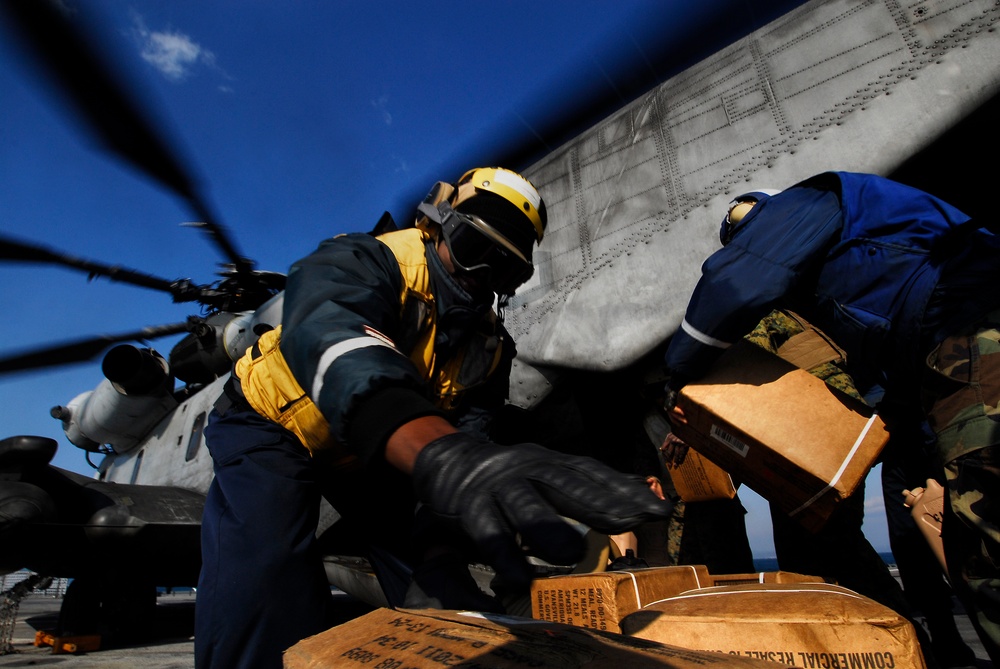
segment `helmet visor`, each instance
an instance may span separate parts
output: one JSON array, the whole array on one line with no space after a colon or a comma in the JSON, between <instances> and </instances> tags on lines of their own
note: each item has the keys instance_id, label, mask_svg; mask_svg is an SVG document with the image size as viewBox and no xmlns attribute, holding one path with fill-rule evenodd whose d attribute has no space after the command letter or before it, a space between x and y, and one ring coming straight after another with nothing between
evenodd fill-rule
<instances>
[{"instance_id":1,"label":"helmet visor","mask_svg":"<svg viewBox=\"0 0 1000 669\"><path fill-rule=\"evenodd\" d=\"M501 295L512 295L518 287L530 278L533 272L533 267L514 246L487 223L477 216L457 212L445 205L439 207L442 214L442 229L444 238L456 268L464 272L485 274L486 285L494 292Z\"/></svg>"}]
</instances>

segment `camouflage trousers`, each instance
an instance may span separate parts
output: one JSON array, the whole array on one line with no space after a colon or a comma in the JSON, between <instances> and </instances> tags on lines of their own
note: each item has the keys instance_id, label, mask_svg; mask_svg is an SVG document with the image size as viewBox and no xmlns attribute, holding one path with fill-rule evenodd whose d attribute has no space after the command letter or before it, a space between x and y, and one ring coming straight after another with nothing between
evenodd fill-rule
<instances>
[{"instance_id":1,"label":"camouflage trousers","mask_svg":"<svg viewBox=\"0 0 1000 669\"><path fill-rule=\"evenodd\" d=\"M993 662L1000 663L1000 309L962 332L947 338L930 355L927 362L931 372L928 389L932 399L928 419L937 436L937 451L943 463L948 494L942 534L951 582L967 611Z\"/></svg>"}]
</instances>

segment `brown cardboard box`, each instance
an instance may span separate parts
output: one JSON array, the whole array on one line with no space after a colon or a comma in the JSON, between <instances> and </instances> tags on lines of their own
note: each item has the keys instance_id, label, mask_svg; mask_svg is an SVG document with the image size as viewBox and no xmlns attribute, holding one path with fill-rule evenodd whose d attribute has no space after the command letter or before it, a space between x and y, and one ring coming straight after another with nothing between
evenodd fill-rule
<instances>
[{"instance_id":1,"label":"brown cardboard box","mask_svg":"<svg viewBox=\"0 0 1000 669\"><path fill-rule=\"evenodd\" d=\"M649 605L625 618L621 625L625 634L692 649L780 662L797 667L893 667L897 669L925 669L925 663L912 624L886 607L841 586L813 583L795 584L759 584L713 587L687 593Z\"/></svg>"},{"instance_id":2,"label":"brown cardboard box","mask_svg":"<svg viewBox=\"0 0 1000 669\"><path fill-rule=\"evenodd\" d=\"M379 609L302 641L284 653L284 669L439 669L456 666L472 669L513 669L518 668L551 669L613 669L636 668L711 669L729 667L752 669L775 669L781 665L769 662L669 647L655 642L531 619L454 611Z\"/></svg>"},{"instance_id":3,"label":"brown cardboard box","mask_svg":"<svg viewBox=\"0 0 1000 669\"><path fill-rule=\"evenodd\" d=\"M731 499L736 495L736 490L730 475L724 470L710 460L691 448L680 466L668 468L669 474L676 490L681 499L686 502L693 502L720 499Z\"/></svg>"},{"instance_id":4,"label":"brown cardboard box","mask_svg":"<svg viewBox=\"0 0 1000 669\"><path fill-rule=\"evenodd\" d=\"M731 347L705 377L682 388L677 405L683 410L689 424L675 426L676 435L812 530L821 527L838 503L851 494L867 474L889 437L884 425L868 406L832 388L820 379L743 340Z\"/></svg>"},{"instance_id":5,"label":"brown cardboard box","mask_svg":"<svg viewBox=\"0 0 1000 669\"><path fill-rule=\"evenodd\" d=\"M532 618L619 633L619 621L629 614L640 609L644 604L678 594L685 591L710 585L713 581L706 567L700 565L661 567L623 571L560 575L534 580L531 587Z\"/></svg>"},{"instance_id":6,"label":"brown cardboard box","mask_svg":"<svg viewBox=\"0 0 1000 669\"><path fill-rule=\"evenodd\" d=\"M763 572L740 574L726 574L712 575L713 586L737 585L760 583L765 584L812 583L826 583L822 577L783 571Z\"/></svg>"},{"instance_id":7,"label":"brown cardboard box","mask_svg":"<svg viewBox=\"0 0 1000 669\"><path fill-rule=\"evenodd\" d=\"M729 474L706 458L690 449L684 461L679 467L663 467L669 476L676 492L684 501L701 501L717 499L732 499L737 492ZM643 420L644 429L653 444L658 447L663 443L665 437L671 430L671 426L663 412L659 409L649 410Z\"/></svg>"}]
</instances>

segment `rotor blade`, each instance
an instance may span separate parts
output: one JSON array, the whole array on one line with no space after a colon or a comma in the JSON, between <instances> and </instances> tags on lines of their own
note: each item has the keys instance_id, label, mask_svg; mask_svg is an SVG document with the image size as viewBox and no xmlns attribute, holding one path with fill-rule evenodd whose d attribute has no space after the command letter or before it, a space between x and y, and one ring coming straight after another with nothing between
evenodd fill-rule
<instances>
[{"instance_id":1,"label":"rotor blade","mask_svg":"<svg viewBox=\"0 0 1000 669\"><path fill-rule=\"evenodd\" d=\"M112 281L132 284L172 294L175 302L192 301L198 299L199 291L188 279L168 280L117 265L111 266L62 253L39 245L24 243L0 234L0 260L10 260L20 262L30 262L47 263L66 266L86 271L90 276L103 276Z\"/></svg>"},{"instance_id":2,"label":"rotor blade","mask_svg":"<svg viewBox=\"0 0 1000 669\"><path fill-rule=\"evenodd\" d=\"M116 342L153 339L187 331L191 328L191 321L181 323L148 327L138 331L116 335L104 335L12 355L0 359L0 374L88 361L94 359L112 344Z\"/></svg>"},{"instance_id":3,"label":"rotor blade","mask_svg":"<svg viewBox=\"0 0 1000 669\"><path fill-rule=\"evenodd\" d=\"M68 11L54 0L4 0L0 5L13 22L28 51L54 79L60 89L66 93L108 148L184 198L200 220L199 225L241 274L253 269L253 263L237 251L227 231L216 219L207 203L201 196L190 174L135 99L85 37L80 25L80 15L72 21ZM83 9L82 3L73 10L78 16ZM87 26L93 28L99 23L93 19Z\"/></svg>"}]
</instances>

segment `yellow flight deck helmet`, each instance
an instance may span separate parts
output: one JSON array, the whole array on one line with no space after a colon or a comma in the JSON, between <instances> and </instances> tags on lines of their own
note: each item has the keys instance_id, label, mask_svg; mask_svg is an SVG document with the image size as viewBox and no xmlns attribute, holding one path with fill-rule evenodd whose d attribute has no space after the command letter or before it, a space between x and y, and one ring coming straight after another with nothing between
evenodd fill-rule
<instances>
[{"instance_id":1,"label":"yellow flight deck helmet","mask_svg":"<svg viewBox=\"0 0 1000 669\"><path fill-rule=\"evenodd\" d=\"M547 219L544 203L536 188L519 173L499 167L470 169L453 185L437 183L418 210L426 219L439 225L453 260L460 269L467 272L488 272L488 285L499 295L512 295L517 287L529 279L533 273L532 254L534 245L542 240Z\"/></svg>"}]
</instances>

